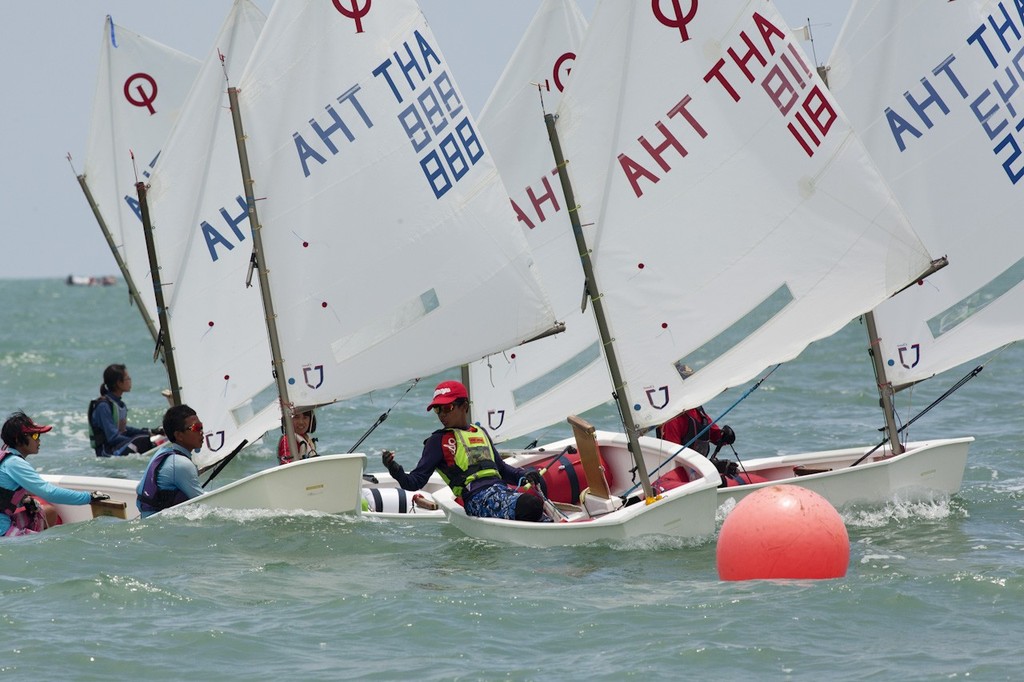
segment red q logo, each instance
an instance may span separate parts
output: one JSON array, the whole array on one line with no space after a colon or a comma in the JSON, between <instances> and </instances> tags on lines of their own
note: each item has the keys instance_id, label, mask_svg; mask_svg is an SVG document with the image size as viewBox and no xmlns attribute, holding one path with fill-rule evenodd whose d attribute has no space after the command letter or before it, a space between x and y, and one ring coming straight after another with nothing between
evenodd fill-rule
<instances>
[{"instance_id":1,"label":"red q logo","mask_svg":"<svg viewBox=\"0 0 1024 682\"><path fill-rule=\"evenodd\" d=\"M152 105L156 98L157 94L157 85L154 79L148 74L139 72L132 75L124 82L123 91L125 97L130 104L139 107L146 107L152 115L156 113ZM136 85L137 82L142 82L148 84L149 91L143 88L141 83ZM137 92L138 98L133 97Z\"/></svg>"},{"instance_id":2,"label":"red q logo","mask_svg":"<svg viewBox=\"0 0 1024 682\"><path fill-rule=\"evenodd\" d=\"M652 11L656 19L665 26L678 29L680 31L681 39L684 42L689 39L687 28L688 23L693 20L697 12L698 6L698 0L690 0L690 8L685 15L682 12L680 0L670 0L672 12L672 16L669 16L662 11L663 0L652 0Z\"/></svg>"},{"instance_id":3,"label":"red q logo","mask_svg":"<svg viewBox=\"0 0 1024 682\"><path fill-rule=\"evenodd\" d=\"M557 58L554 64L553 71L553 80L558 91L562 92L564 89L563 74L566 78L570 74L576 55L572 52L566 52Z\"/></svg>"},{"instance_id":4,"label":"red q logo","mask_svg":"<svg viewBox=\"0 0 1024 682\"><path fill-rule=\"evenodd\" d=\"M340 0L332 0L337 11L347 18L354 20L357 34L363 32L362 22L362 18L366 16L370 10L372 0L366 0L365 5L360 6L359 0L351 0L351 8L344 6Z\"/></svg>"}]
</instances>

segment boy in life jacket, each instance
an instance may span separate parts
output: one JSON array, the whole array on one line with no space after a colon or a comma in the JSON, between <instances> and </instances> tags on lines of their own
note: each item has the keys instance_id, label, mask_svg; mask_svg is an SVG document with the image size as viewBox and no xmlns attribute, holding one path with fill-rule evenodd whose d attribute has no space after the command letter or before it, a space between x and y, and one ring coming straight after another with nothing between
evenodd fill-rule
<instances>
[{"instance_id":1,"label":"boy in life jacket","mask_svg":"<svg viewBox=\"0 0 1024 682\"><path fill-rule=\"evenodd\" d=\"M470 424L468 392L461 382L445 381L438 384L427 410L435 412L442 426L425 441L421 457L415 468L408 474L394 458L394 452L386 450L382 453L382 462L392 476L404 490L420 490L436 469L457 497L461 497L466 513L473 516L532 521L543 521L543 504L540 498L517 491L515 487L528 482L546 491L545 483L538 472L509 466L499 456L489 436L481 426Z\"/></svg>"},{"instance_id":2,"label":"boy in life jacket","mask_svg":"<svg viewBox=\"0 0 1024 682\"><path fill-rule=\"evenodd\" d=\"M132 380L124 364L112 364L105 369L99 397L90 402L88 410L88 418L90 430L90 440L98 457L118 456L149 451L152 446L149 429L128 426L127 419L128 409L122 398L123 394L132 390Z\"/></svg>"},{"instance_id":3,"label":"boy in life jacket","mask_svg":"<svg viewBox=\"0 0 1024 682\"><path fill-rule=\"evenodd\" d=\"M14 536L39 532L56 523L56 512L51 506L43 504L44 500L61 504L81 505L110 498L106 493L79 491L59 487L44 481L26 459L28 455L37 454L40 449L40 435L51 431L52 426L35 424L25 413L19 411L11 415L2 426L0 433L4 446L0 453L0 536Z\"/></svg>"},{"instance_id":4,"label":"boy in life jacket","mask_svg":"<svg viewBox=\"0 0 1024 682\"><path fill-rule=\"evenodd\" d=\"M203 494L196 465L191 460L193 451L201 450L204 440L204 428L194 409L184 404L168 408L163 419L163 429L169 440L153 455L142 478L137 487L137 506L143 518Z\"/></svg>"}]
</instances>

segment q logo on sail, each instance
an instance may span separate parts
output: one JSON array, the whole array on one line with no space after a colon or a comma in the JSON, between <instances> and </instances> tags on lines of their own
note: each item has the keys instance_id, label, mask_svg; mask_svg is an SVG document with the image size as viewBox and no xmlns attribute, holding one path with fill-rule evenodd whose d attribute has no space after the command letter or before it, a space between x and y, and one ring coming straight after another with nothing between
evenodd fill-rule
<instances>
[{"instance_id":1,"label":"q logo on sail","mask_svg":"<svg viewBox=\"0 0 1024 682\"><path fill-rule=\"evenodd\" d=\"M123 88L124 95L128 102L134 106L147 108L152 116L156 113L153 103L156 99L158 90L156 82L149 74L140 72L132 75L125 81ZM140 85L135 84L140 81L149 85L149 92ZM137 91L138 98L133 97Z\"/></svg>"},{"instance_id":2,"label":"q logo on sail","mask_svg":"<svg viewBox=\"0 0 1024 682\"><path fill-rule=\"evenodd\" d=\"M673 16L669 16L663 12L662 4L662 0L652 0L652 11L656 19L661 23L667 27L679 29L682 42L689 40L689 36L687 30L688 23L694 19L698 9L698 0L692 0L689 11L684 15L682 12L680 0L671 0L670 4L673 11Z\"/></svg>"},{"instance_id":3,"label":"q logo on sail","mask_svg":"<svg viewBox=\"0 0 1024 682\"><path fill-rule=\"evenodd\" d=\"M354 21L356 29L356 33L363 33L362 18L366 16L370 10L372 0L366 0L366 4L360 7L359 0L352 0L352 7L350 8L344 6L340 0L332 0L335 7L342 15Z\"/></svg>"}]
</instances>

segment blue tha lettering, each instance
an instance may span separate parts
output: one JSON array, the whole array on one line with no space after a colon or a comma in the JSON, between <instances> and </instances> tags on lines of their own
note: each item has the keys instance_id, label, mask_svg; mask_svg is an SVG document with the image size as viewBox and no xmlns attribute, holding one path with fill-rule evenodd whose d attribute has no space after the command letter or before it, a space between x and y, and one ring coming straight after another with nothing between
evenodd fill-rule
<instances>
[{"instance_id":1,"label":"blue tha lettering","mask_svg":"<svg viewBox=\"0 0 1024 682\"><path fill-rule=\"evenodd\" d=\"M968 37L967 42L980 48L984 53L993 68L998 67L999 61L993 52L995 42L990 46L987 34L990 29L996 35L993 36L1001 47L1003 54L1009 54L1015 49L1007 39L1011 34L1015 41L1019 42L1022 37L1021 31L1002 2L997 5L999 16L989 15L986 21ZM1024 25L1024 3L1019 0L1014 0L1013 4L1016 11L1016 18L1020 24Z\"/></svg>"},{"instance_id":2,"label":"blue tha lettering","mask_svg":"<svg viewBox=\"0 0 1024 682\"><path fill-rule=\"evenodd\" d=\"M383 76L397 102L403 103L403 81L408 90L408 94L415 92L419 86L426 82L436 66L441 67L441 61L435 50L418 31L414 31L415 49L407 42L403 43L401 50L403 54L398 51L393 52L393 57L386 60L375 68L371 73L376 77Z\"/></svg>"}]
</instances>

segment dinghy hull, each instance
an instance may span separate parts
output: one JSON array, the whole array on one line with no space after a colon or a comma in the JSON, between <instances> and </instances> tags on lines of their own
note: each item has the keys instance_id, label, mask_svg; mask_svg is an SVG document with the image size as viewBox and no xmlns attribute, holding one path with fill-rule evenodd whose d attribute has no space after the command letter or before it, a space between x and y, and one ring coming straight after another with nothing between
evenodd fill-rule
<instances>
[{"instance_id":1,"label":"dinghy hull","mask_svg":"<svg viewBox=\"0 0 1024 682\"><path fill-rule=\"evenodd\" d=\"M649 535L694 539L712 536L715 530L716 490L720 479L713 465L698 453L658 439L640 437L641 449L653 482L674 470L683 469L685 482L676 481L675 486L664 491L658 500L648 504L642 499L604 514L590 516L585 513L568 512L569 519L546 523L526 522L468 516L447 488L434 494L435 498L451 524L468 536L500 543L536 547L580 545L604 541L621 541ZM625 435L598 431L595 436L599 446L603 465L607 466L608 482L613 501L624 495L641 495L632 477L633 462ZM534 452L509 458L509 463L520 467L551 460L551 456L574 444L571 438L545 446Z\"/></svg>"},{"instance_id":2,"label":"dinghy hull","mask_svg":"<svg viewBox=\"0 0 1024 682\"><path fill-rule=\"evenodd\" d=\"M187 501L180 506L196 504L219 508L238 509L273 509L291 511L314 511L328 513L359 513L361 505L362 474L366 459L364 454L343 454L322 456L264 470ZM136 503L137 480L80 476L59 476L43 475L44 480L59 486L79 490L105 492L112 500L126 503L126 519L138 518L139 514ZM64 524L93 519L93 513L89 505L55 505Z\"/></svg>"},{"instance_id":3,"label":"dinghy hull","mask_svg":"<svg viewBox=\"0 0 1024 682\"><path fill-rule=\"evenodd\" d=\"M908 443L906 452L893 457L889 448L880 449L856 466L850 466L872 448L864 447L744 460L740 474L745 472L768 480L758 483L718 489L719 505L732 501L736 502L752 492L771 485L792 484L811 489L824 497L837 508L849 505L875 505L898 501L904 502L925 501L948 496L959 491L966 465L968 450L973 436ZM796 469L819 473L795 474Z\"/></svg>"},{"instance_id":4,"label":"dinghy hull","mask_svg":"<svg viewBox=\"0 0 1024 682\"><path fill-rule=\"evenodd\" d=\"M360 509L362 474L366 459L365 454L340 454L315 457L264 470L187 501L181 505L199 504L218 508L241 509L277 509L291 511L315 511L327 513L358 513Z\"/></svg>"}]
</instances>

